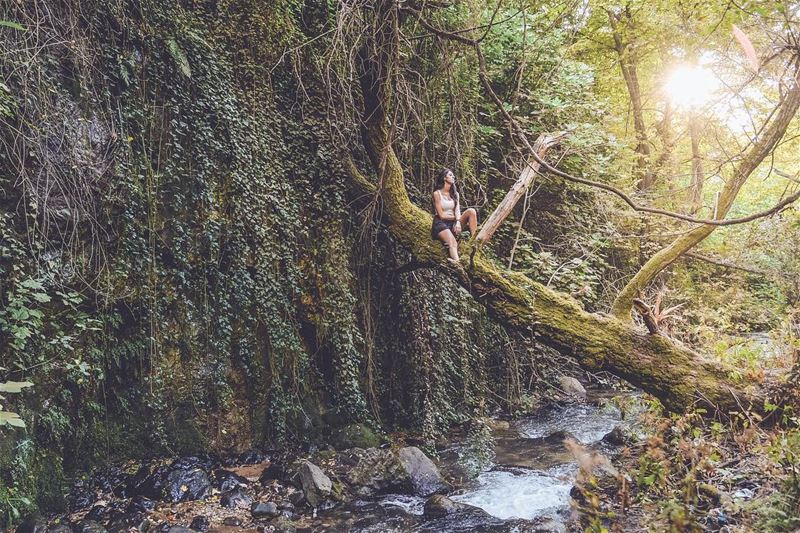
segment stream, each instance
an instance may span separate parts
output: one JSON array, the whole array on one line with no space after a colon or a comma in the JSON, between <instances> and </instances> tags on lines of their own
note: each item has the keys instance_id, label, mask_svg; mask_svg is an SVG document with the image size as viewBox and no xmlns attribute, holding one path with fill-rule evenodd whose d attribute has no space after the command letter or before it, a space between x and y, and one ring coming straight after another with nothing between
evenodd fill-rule
<instances>
[{"instance_id":1,"label":"stream","mask_svg":"<svg viewBox=\"0 0 800 533\"><path fill-rule=\"evenodd\" d=\"M459 531L565 531L570 512L570 495L578 470L577 464L564 445L564 438L571 437L590 449L609 454L614 452L614 446L602 441L615 427L624 425L620 411L602 398L596 397L588 403L573 403L546 408L537 414L508 423L496 423L488 436L489 460L476 460L468 439L456 437L449 446L440 451L438 465L450 478L463 478L479 464L479 474L466 481L447 496L454 501L479 508L487 513L457 513L444 519L429 520L423 516L425 498L404 495L386 495L375 501L356 501L346 506L333 509L320 516L326 526L336 530L356 532Z\"/></svg>"}]
</instances>

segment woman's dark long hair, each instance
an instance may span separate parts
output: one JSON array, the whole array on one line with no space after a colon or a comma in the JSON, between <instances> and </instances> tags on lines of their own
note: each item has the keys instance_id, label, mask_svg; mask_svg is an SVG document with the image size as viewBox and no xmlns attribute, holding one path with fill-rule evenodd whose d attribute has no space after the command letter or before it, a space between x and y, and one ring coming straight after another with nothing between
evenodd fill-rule
<instances>
[{"instance_id":1,"label":"woman's dark long hair","mask_svg":"<svg viewBox=\"0 0 800 533\"><path fill-rule=\"evenodd\" d=\"M445 178L449 172L453 172L448 168L442 168L438 173L436 177L433 191L439 190L443 188L445 182ZM450 195L457 205L459 204L459 194L455 183L452 183L450 191ZM434 214L436 214L435 207L434 208Z\"/></svg>"}]
</instances>

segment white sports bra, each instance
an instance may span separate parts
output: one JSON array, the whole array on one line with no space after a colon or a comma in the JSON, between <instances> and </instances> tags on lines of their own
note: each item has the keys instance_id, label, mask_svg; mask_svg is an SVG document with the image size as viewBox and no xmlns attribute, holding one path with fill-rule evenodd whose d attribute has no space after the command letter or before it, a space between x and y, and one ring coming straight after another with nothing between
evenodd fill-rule
<instances>
[{"instance_id":1,"label":"white sports bra","mask_svg":"<svg viewBox=\"0 0 800 533\"><path fill-rule=\"evenodd\" d=\"M441 191L439 191L440 199L440 205L445 216L455 217L455 207L456 203L454 199L450 196L446 197Z\"/></svg>"}]
</instances>

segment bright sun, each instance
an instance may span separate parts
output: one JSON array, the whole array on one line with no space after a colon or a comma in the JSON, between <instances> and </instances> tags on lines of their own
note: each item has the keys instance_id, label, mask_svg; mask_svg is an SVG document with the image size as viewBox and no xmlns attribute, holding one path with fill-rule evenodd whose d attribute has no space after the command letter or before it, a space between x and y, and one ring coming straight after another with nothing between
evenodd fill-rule
<instances>
[{"instance_id":1,"label":"bright sun","mask_svg":"<svg viewBox=\"0 0 800 533\"><path fill-rule=\"evenodd\" d=\"M708 102L719 87L719 81L710 70L700 66L693 66L685 65L677 68L671 73L664 86L665 91L674 105L681 108L691 109L703 106Z\"/></svg>"}]
</instances>

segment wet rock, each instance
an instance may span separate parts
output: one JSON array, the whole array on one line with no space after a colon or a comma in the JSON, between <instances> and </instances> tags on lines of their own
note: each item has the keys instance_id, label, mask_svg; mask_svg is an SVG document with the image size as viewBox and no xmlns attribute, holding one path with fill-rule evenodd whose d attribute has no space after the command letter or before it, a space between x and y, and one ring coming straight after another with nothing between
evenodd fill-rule
<instances>
[{"instance_id":1,"label":"wet rock","mask_svg":"<svg viewBox=\"0 0 800 533\"><path fill-rule=\"evenodd\" d=\"M254 518L272 518L276 517L280 515L277 505L273 502L257 502L252 505L251 513Z\"/></svg>"},{"instance_id":2,"label":"wet rock","mask_svg":"<svg viewBox=\"0 0 800 533\"><path fill-rule=\"evenodd\" d=\"M223 521L223 524L229 526L240 526L243 522L241 518L234 516L228 516L230 517L226 517Z\"/></svg>"},{"instance_id":3,"label":"wet rock","mask_svg":"<svg viewBox=\"0 0 800 533\"><path fill-rule=\"evenodd\" d=\"M186 527L180 526L173 526L168 529L167 533L196 533L191 529Z\"/></svg>"},{"instance_id":4,"label":"wet rock","mask_svg":"<svg viewBox=\"0 0 800 533\"><path fill-rule=\"evenodd\" d=\"M97 522L92 520L84 520L73 530L77 533L108 533L107 529Z\"/></svg>"},{"instance_id":5,"label":"wet rock","mask_svg":"<svg viewBox=\"0 0 800 533\"><path fill-rule=\"evenodd\" d=\"M417 447L407 447L399 450L398 454L398 458L402 466L411 480L411 484L414 494L425 497L429 496L435 493L448 491L448 487L445 483L435 464Z\"/></svg>"},{"instance_id":6,"label":"wet rock","mask_svg":"<svg viewBox=\"0 0 800 533\"><path fill-rule=\"evenodd\" d=\"M576 378L568 376L560 376L558 380L560 388L568 395L586 399L587 392L583 386Z\"/></svg>"},{"instance_id":7,"label":"wet rock","mask_svg":"<svg viewBox=\"0 0 800 533\"><path fill-rule=\"evenodd\" d=\"M199 465L186 468L178 468L170 471L167 476L164 489L166 498L173 503L203 499L210 493L211 484L207 474Z\"/></svg>"},{"instance_id":8,"label":"wet rock","mask_svg":"<svg viewBox=\"0 0 800 533\"><path fill-rule=\"evenodd\" d=\"M210 521L206 516L200 515L195 517L194 517L190 525L190 527L192 530L204 533L210 528Z\"/></svg>"},{"instance_id":9,"label":"wet rock","mask_svg":"<svg viewBox=\"0 0 800 533\"><path fill-rule=\"evenodd\" d=\"M289 494L289 499L290 503L297 507L303 505L306 500L304 493L301 491L295 491Z\"/></svg>"},{"instance_id":10,"label":"wet rock","mask_svg":"<svg viewBox=\"0 0 800 533\"><path fill-rule=\"evenodd\" d=\"M69 507L72 512L74 512L89 508L98 499L94 491L80 484L76 484L71 491L69 499L70 502Z\"/></svg>"},{"instance_id":11,"label":"wet rock","mask_svg":"<svg viewBox=\"0 0 800 533\"><path fill-rule=\"evenodd\" d=\"M156 502L142 495L138 495L132 498L127 508L128 512L139 512L146 513L154 510L155 508Z\"/></svg>"},{"instance_id":12,"label":"wet rock","mask_svg":"<svg viewBox=\"0 0 800 533\"><path fill-rule=\"evenodd\" d=\"M18 526L17 531L19 533L46 533L48 529L48 524L47 520L40 516L36 515L30 515Z\"/></svg>"},{"instance_id":13,"label":"wet rock","mask_svg":"<svg viewBox=\"0 0 800 533\"><path fill-rule=\"evenodd\" d=\"M244 508L249 507L252 503L252 498L237 489L235 489L222 495L220 499L220 505L227 508Z\"/></svg>"},{"instance_id":14,"label":"wet rock","mask_svg":"<svg viewBox=\"0 0 800 533\"><path fill-rule=\"evenodd\" d=\"M460 504L441 494L435 494L426 501L424 508L424 516L427 518L437 518L449 515L455 512L459 509Z\"/></svg>"},{"instance_id":15,"label":"wet rock","mask_svg":"<svg viewBox=\"0 0 800 533\"><path fill-rule=\"evenodd\" d=\"M298 473L306 500L314 507L318 507L321 502L331 493L332 487L332 482L322 471L319 467L308 461L303 461L298 468Z\"/></svg>"},{"instance_id":16,"label":"wet rock","mask_svg":"<svg viewBox=\"0 0 800 533\"><path fill-rule=\"evenodd\" d=\"M238 460L239 464L256 464L264 461L268 459L266 455L256 450L251 450L242 453L238 456Z\"/></svg>"},{"instance_id":17,"label":"wet rock","mask_svg":"<svg viewBox=\"0 0 800 533\"><path fill-rule=\"evenodd\" d=\"M342 450L352 448L373 448L378 447L381 443L381 439L374 431L364 424L351 424L335 431L331 440L331 444L338 450Z\"/></svg>"},{"instance_id":18,"label":"wet rock","mask_svg":"<svg viewBox=\"0 0 800 533\"><path fill-rule=\"evenodd\" d=\"M625 441L625 436L623 431L620 426L615 426L612 431L608 433L603 437L602 442L617 446L623 445Z\"/></svg>"},{"instance_id":19,"label":"wet rock","mask_svg":"<svg viewBox=\"0 0 800 533\"><path fill-rule=\"evenodd\" d=\"M104 505L96 505L85 515L84 519L87 520L97 522L101 522L107 519L110 511L108 507Z\"/></svg>"},{"instance_id":20,"label":"wet rock","mask_svg":"<svg viewBox=\"0 0 800 533\"><path fill-rule=\"evenodd\" d=\"M47 531L47 533L73 533L73 528L66 524L58 524L50 527Z\"/></svg>"},{"instance_id":21,"label":"wet rock","mask_svg":"<svg viewBox=\"0 0 800 533\"><path fill-rule=\"evenodd\" d=\"M246 478L228 470L219 469L214 472L214 487L223 493L239 487L245 486L249 484L249 480Z\"/></svg>"},{"instance_id":22,"label":"wet rock","mask_svg":"<svg viewBox=\"0 0 800 533\"><path fill-rule=\"evenodd\" d=\"M199 468L207 470L213 465L214 461L208 458L202 458L194 456L190 456L186 457L182 457L175 460L170 466L170 470L186 470L195 468Z\"/></svg>"},{"instance_id":23,"label":"wet rock","mask_svg":"<svg viewBox=\"0 0 800 533\"><path fill-rule=\"evenodd\" d=\"M259 482L263 484L267 483L273 480L281 481L285 481L291 476L284 466L279 464L273 463L263 470L262 474L259 478Z\"/></svg>"},{"instance_id":24,"label":"wet rock","mask_svg":"<svg viewBox=\"0 0 800 533\"><path fill-rule=\"evenodd\" d=\"M141 531L145 528L141 526L145 520L144 513L137 511L132 513L120 515L112 519L107 529L108 529L109 533L127 533L132 530Z\"/></svg>"},{"instance_id":25,"label":"wet rock","mask_svg":"<svg viewBox=\"0 0 800 533\"><path fill-rule=\"evenodd\" d=\"M166 480L169 470L166 466L159 466L152 470L147 466L142 466L137 473L129 480L129 493L141 495L154 500L159 500L164 497L165 491Z\"/></svg>"},{"instance_id":26,"label":"wet rock","mask_svg":"<svg viewBox=\"0 0 800 533\"><path fill-rule=\"evenodd\" d=\"M283 502L278 502L277 507L280 511L284 512L284 514L289 513L293 515L296 509L295 505L288 501L281 501Z\"/></svg>"},{"instance_id":27,"label":"wet rock","mask_svg":"<svg viewBox=\"0 0 800 533\"><path fill-rule=\"evenodd\" d=\"M426 519L437 519L451 516L458 514L461 520L479 521L484 520L491 522L496 521L493 517L478 507L454 501L446 496L439 494L434 494L425 503L423 514Z\"/></svg>"}]
</instances>

